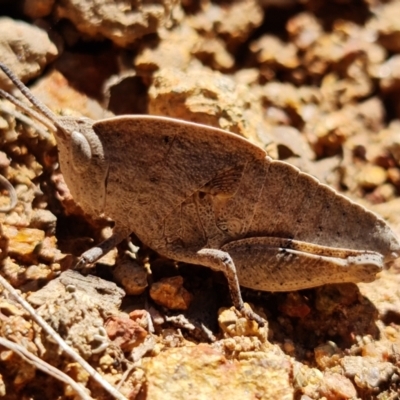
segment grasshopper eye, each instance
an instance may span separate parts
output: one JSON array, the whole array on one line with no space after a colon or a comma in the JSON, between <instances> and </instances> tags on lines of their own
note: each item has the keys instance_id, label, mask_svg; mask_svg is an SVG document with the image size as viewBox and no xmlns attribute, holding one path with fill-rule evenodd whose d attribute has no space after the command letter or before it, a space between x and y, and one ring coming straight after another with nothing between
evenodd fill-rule
<instances>
[{"instance_id":1,"label":"grasshopper eye","mask_svg":"<svg viewBox=\"0 0 400 400\"><path fill-rule=\"evenodd\" d=\"M71 151L71 160L73 168L78 172L83 172L89 167L92 156L91 148L89 143L83 134L77 131L73 131L70 138L71 142L70 141Z\"/></svg>"}]
</instances>

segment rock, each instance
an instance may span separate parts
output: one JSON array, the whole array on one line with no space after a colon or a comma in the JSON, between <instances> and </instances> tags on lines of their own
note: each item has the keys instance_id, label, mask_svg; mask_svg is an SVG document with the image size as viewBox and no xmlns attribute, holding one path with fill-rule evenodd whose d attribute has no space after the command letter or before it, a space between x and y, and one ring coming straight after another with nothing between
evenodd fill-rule
<instances>
[{"instance_id":1,"label":"rock","mask_svg":"<svg viewBox=\"0 0 400 400\"><path fill-rule=\"evenodd\" d=\"M144 292L148 285L147 278L148 273L146 269L133 259L126 257L119 261L113 271L113 275L115 279L124 289L127 295L139 295Z\"/></svg>"},{"instance_id":2,"label":"rock","mask_svg":"<svg viewBox=\"0 0 400 400\"><path fill-rule=\"evenodd\" d=\"M264 146L270 143L267 127L261 117L261 105L257 97L249 91L246 85L236 84L234 80L220 73L202 69L194 69L185 73L177 69L164 69L155 73L153 83L149 90L149 113L155 115L163 115L218 127L246 137L253 142Z\"/></svg>"},{"instance_id":3,"label":"rock","mask_svg":"<svg viewBox=\"0 0 400 400\"><path fill-rule=\"evenodd\" d=\"M50 39L47 33L42 29L22 21L18 21L5 17L0 17L0 47L1 61L5 63L21 80L25 82L39 75L49 62L55 59L58 54L58 50L56 46ZM1 71L0 80L0 87L7 89L14 87Z\"/></svg>"},{"instance_id":4,"label":"rock","mask_svg":"<svg viewBox=\"0 0 400 400\"><path fill-rule=\"evenodd\" d=\"M38 291L30 294L28 298L29 302L38 306L37 312L55 329L63 332L59 332L86 360L94 354L106 351L108 344L103 325L106 318L112 315L119 315L119 309L124 292L114 284L93 276L84 277L73 271L66 271L57 278ZM60 355L53 354L55 361Z\"/></svg>"},{"instance_id":5,"label":"rock","mask_svg":"<svg viewBox=\"0 0 400 400\"><path fill-rule=\"evenodd\" d=\"M397 294L397 291L400 284L400 275L395 267L390 270L385 270L380 273L378 279L369 284L361 283L358 285L363 296L366 296L373 304L377 309L382 319L386 315L396 314L398 309L400 309L400 298ZM397 208L400 213L400 202L397 201ZM381 204L382 208L387 205Z\"/></svg>"},{"instance_id":6,"label":"rock","mask_svg":"<svg viewBox=\"0 0 400 400\"><path fill-rule=\"evenodd\" d=\"M290 43L284 43L274 35L265 35L250 45L250 50L255 56L261 68L269 68L275 71L281 69L293 69L299 66L300 62L297 56L297 50L294 44Z\"/></svg>"},{"instance_id":7,"label":"rock","mask_svg":"<svg viewBox=\"0 0 400 400\"><path fill-rule=\"evenodd\" d=\"M173 310L187 310L192 300L192 296L183 286L183 278L180 276L174 276L176 277L164 278L157 282L153 283L150 289L150 297L158 304Z\"/></svg>"},{"instance_id":8,"label":"rock","mask_svg":"<svg viewBox=\"0 0 400 400\"><path fill-rule=\"evenodd\" d=\"M57 13L60 18L65 18L71 21L79 31L93 38L105 38L109 39L119 46L124 47L128 46L145 35L157 32L159 28L168 24L172 10L177 1L171 0L164 1L156 0L150 2L141 0L133 3L128 0L124 0L117 3L111 0L98 0L94 1L84 0L62 0L57 5Z\"/></svg>"},{"instance_id":9,"label":"rock","mask_svg":"<svg viewBox=\"0 0 400 400\"><path fill-rule=\"evenodd\" d=\"M292 127L286 126L278 126L270 128L269 132L273 139L274 144L278 149L278 155L280 160L285 160L290 157L294 156L302 159L306 162L312 160L314 157L314 153L308 143L304 135L303 135L296 129Z\"/></svg>"},{"instance_id":10,"label":"rock","mask_svg":"<svg viewBox=\"0 0 400 400\"><path fill-rule=\"evenodd\" d=\"M356 178L359 185L364 188L368 189L375 188L383 184L387 179L387 173L385 169L381 167L374 165L366 165L361 171Z\"/></svg>"},{"instance_id":11,"label":"rock","mask_svg":"<svg viewBox=\"0 0 400 400\"><path fill-rule=\"evenodd\" d=\"M306 299L297 292L288 293L285 302L279 305L279 310L288 316L302 318L306 317L311 311L310 307L307 303Z\"/></svg>"},{"instance_id":12,"label":"rock","mask_svg":"<svg viewBox=\"0 0 400 400\"><path fill-rule=\"evenodd\" d=\"M39 264L37 265L32 265L27 268L26 267L25 275L26 279L35 281L42 280L47 281L53 274L52 270L46 265L44 264Z\"/></svg>"},{"instance_id":13,"label":"rock","mask_svg":"<svg viewBox=\"0 0 400 400\"><path fill-rule=\"evenodd\" d=\"M310 13L304 12L296 15L290 19L287 23L286 27L289 34L293 43L301 50L305 50L311 46L321 35L323 31L322 27L320 23L316 17Z\"/></svg>"},{"instance_id":14,"label":"rock","mask_svg":"<svg viewBox=\"0 0 400 400\"><path fill-rule=\"evenodd\" d=\"M41 18L48 16L51 12L55 3L55 0L34 0L36 1L28 0L24 0L22 5L23 9L23 13L32 19L36 19Z\"/></svg>"},{"instance_id":15,"label":"rock","mask_svg":"<svg viewBox=\"0 0 400 400\"><path fill-rule=\"evenodd\" d=\"M129 313L129 318L139 325L140 326L148 331L152 332L155 329L150 325L152 325L151 321L151 317L149 312L145 310L138 309Z\"/></svg>"},{"instance_id":16,"label":"rock","mask_svg":"<svg viewBox=\"0 0 400 400\"><path fill-rule=\"evenodd\" d=\"M396 188L390 183L385 183L381 185L377 187L376 187L374 191L366 196L366 198L369 202L373 204L386 203L395 198L396 194ZM391 180L390 176L389 171L387 171L389 180Z\"/></svg>"},{"instance_id":17,"label":"rock","mask_svg":"<svg viewBox=\"0 0 400 400\"><path fill-rule=\"evenodd\" d=\"M381 79L379 80L381 90L387 93L392 93L398 90L400 83L400 75L399 71L400 61L400 55L396 54L389 58L376 69L376 76Z\"/></svg>"},{"instance_id":18,"label":"rock","mask_svg":"<svg viewBox=\"0 0 400 400\"><path fill-rule=\"evenodd\" d=\"M396 369L392 363L388 362L377 362L376 358L353 356L345 356L340 362L344 370L345 376L353 379L357 387L364 389L370 389L377 388L381 385L389 382Z\"/></svg>"},{"instance_id":19,"label":"rock","mask_svg":"<svg viewBox=\"0 0 400 400\"><path fill-rule=\"evenodd\" d=\"M377 14L369 21L368 28L377 32L379 41L385 48L392 52L399 52L400 50L399 40L400 36L400 23L397 16L400 11L400 4L396 2L393 2L382 5L382 6Z\"/></svg>"},{"instance_id":20,"label":"rock","mask_svg":"<svg viewBox=\"0 0 400 400\"><path fill-rule=\"evenodd\" d=\"M177 400L190 398L197 399L206 399L229 398L233 400L247 400L261 398L266 400L273 399L288 400L293 398L293 389L289 383L290 364L285 357L277 356L274 352L262 354L259 358L251 358L243 360L227 360L222 353L205 344L200 345L166 350L155 357L143 360L143 366L146 377L146 394L149 399Z\"/></svg>"},{"instance_id":21,"label":"rock","mask_svg":"<svg viewBox=\"0 0 400 400\"><path fill-rule=\"evenodd\" d=\"M323 286L318 288L316 293L315 306L318 311L330 314L345 305L348 306L353 304L357 302L358 298L358 289L356 285L352 283L343 283L339 284L334 284Z\"/></svg>"},{"instance_id":22,"label":"rock","mask_svg":"<svg viewBox=\"0 0 400 400\"><path fill-rule=\"evenodd\" d=\"M62 109L64 114L68 115L85 116L96 120L110 116L98 102L83 93L76 90L69 80L60 72L56 70L54 70L39 80L32 89L33 94L38 97L40 101L47 105L54 110Z\"/></svg>"},{"instance_id":23,"label":"rock","mask_svg":"<svg viewBox=\"0 0 400 400\"><path fill-rule=\"evenodd\" d=\"M75 381L84 385L86 385L90 377L90 375L79 363L75 362L72 362L66 365L65 371L68 375L69 376ZM65 395L68 396L73 397L71 396L77 395L76 394L69 385L66 385L65 391Z\"/></svg>"},{"instance_id":24,"label":"rock","mask_svg":"<svg viewBox=\"0 0 400 400\"><path fill-rule=\"evenodd\" d=\"M93 304L97 304L105 315L112 315L120 307L122 299L125 295L124 291L116 285L116 284L91 275L85 277L74 271L69 270L63 272L60 276L49 283L39 291L29 295L28 300L33 304L38 307L43 305L47 302L56 301L62 293L66 294L71 288L71 293L82 291L91 299Z\"/></svg>"},{"instance_id":25,"label":"rock","mask_svg":"<svg viewBox=\"0 0 400 400\"><path fill-rule=\"evenodd\" d=\"M213 36L217 35L225 39L227 43L227 47L235 48L246 40L251 34L263 21L264 13L258 1L254 0L240 0L232 2L228 2L221 7L211 2L205 2L200 12L190 17L188 23L202 34L207 33L205 36Z\"/></svg>"},{"instance_id":26,"label":"rock","mask_svg":"<svg viewBox=\"0 0 400 400\"><path fill-rule=\"evenodd\" d=\"M175 68L184 71L191 65L192 53L201 40L201 36L192 28L186 24L182 24L171 30L161 30L159 33L160 39L151 38L142 42L138 54L134 60L134 64L140 75L145 75L151 72L163 69Z\"/></svg>"},{"instance_id":27,"label":"rock","mask_svg":"<svg viewBox=\"0 0 400 400\"><path fill-rule=\"evenodd\" d=\"M227 51L225 44L221 39L217 38L202 38L200 37L192 50L192 54L198 58L204 65L208 65L214 70L223 71L230 70L234 65L234 59L232 55Z\"/></svg>"},{"instance_id":28,"label":"rock","mask_svg":"<svg viewBox=\"0 0 400 400\"><path fill-rule=\"evenodd\" d=\"M33 211L30 223L30 227L40 229L45 231L53 235L55 234L56 225L57 219L55 215L50 211L46 209L37 209Z\"/></svg>"},{"instance_id":29,"label":"rock","mask_svg":"<svg viewBox=\"0 0 400 400\"><path fill-rule=\"evenodd\" d=\"M224 309L220 312L218 320L221 329L226 337L233 337L237 336L241 337L250 336L254 336L258 338L264 343L267 339L267 326L259 327L257 322L245 318L239 315L237 310L233 307L229 309ZM249 308L249 306L245 303L245 307Z\"/></svg>"},{"instance_id":30,"label":"rock","mask_svg":"<svg viewBox=\"0 0 400 400\"><path fill-rule=\"evenodd\" d=\"M315 348L314 349L315 360L320 368L324 370L335 366L342 355L341 351L335 343L330 341L325 344L320 345Z\"/></svg>"},{"instance_id":31,"label":"rock","mask_svg":"<svg viewBox=\"0 0 400 400\"><path fill-rule=\"evenodd\" d=\"M138 323L128 318L124 318L116 316L110 316L105 323L105 328L108 336L114 344L121 347L122 351L126 352L131 351L135 347L142 343L148 334L146 330L141 327Z\"/></svg>"},{"instance_id":32,"label":"rock","mask_svg":"<svg viewBox=\"0 0 400 400\"><path fill-rule=\"evenodd\" d=\"M4 169L9 167L11 162L10 162L9 158L8 158L6 153L2 151L0 151L0 169ZM0 129L2 129L1 127L0 125Z\"/></svg>"},{"instance_id":33,"label":"rock","mask_svg":"<svg viewBox=\"0 0 400 400\"><path fill-rule=\"evenodd\" d=\"M318 393L320 386L323 381L323 373L315 368L311 368L306 365L299 362L295 362L293 368L293 382L294 388L299 392L304 394L302 395L314 399L320 398Z\"/></svg>"},{"instance_id":34,"label":"rock","mask_svg":"<svg viewBox=\"0 0 400 400\"><path fill-rule=\"evenodd\" d=\"M347 378L343 376L338 373L332 373L328 372L324 374L324 379L319 388L319 393L321 398L325 398L328 400L344 400L357 398L357 392L354 386L351 381Z\"/></svg>"},{"instance_id":35,"label":"rock","mask_svg":"<svg viewBox=\"0 0 400 400\"><path fill-rule=\"evenodd\" d=\"M40 244L44 240L45 236L44 231L38 229L26 228L21 228L19 229L13 226L3 225L3 235L7 238L8 242L8 253L14 257L28 262L34 260L35 256L34 254Z\"/></svg>"}]
</instances>

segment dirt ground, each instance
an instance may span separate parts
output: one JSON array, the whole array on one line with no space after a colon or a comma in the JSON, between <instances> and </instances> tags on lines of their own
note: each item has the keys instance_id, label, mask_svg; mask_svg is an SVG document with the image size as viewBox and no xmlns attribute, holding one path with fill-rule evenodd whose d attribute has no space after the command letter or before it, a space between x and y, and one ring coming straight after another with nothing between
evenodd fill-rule
<instances>
[{"instance_id":1,"label":"dirt ground","mask_svg":"<svg viewBox=\"0 0 400 400\"><path fill-rule=\"evenodd\" d=\"M358 0L232 0L119 0L0 0L0 59L57 115L84 117L99 120L117 115L146 114L177 118L221 128L244 137L267 152L272 158L288 162L384 218L396 234L400 234L400 1ZM165 260L134 235L80 274L72 269L83 252L111 235L113 222L100 215L86 215L70 193L59 167L56 140L46 124L0 97L0 173L14 186L19 200L15 209L0 215L0 250L1 274L62 339L126 399L150 400L167 399L367 399L392 400L400 398L400 260L369 283L341 283L293 292L271 293L242 288L243 299L268 322L263 328L234 311L224 275L202 267ZM0 294L0 337L15 343L79 383L89 399L115 398L76 360L64 352L5 288ZM29 363L0 340L0 397L9 400L82 399L71 386L39 368L36 361ZM22 99L10 81L1 73L0 87ZM9 192L0 193L0 208L9 204ZM121 170L121 182L130 174Z\"/></svg>"}]
</instances>

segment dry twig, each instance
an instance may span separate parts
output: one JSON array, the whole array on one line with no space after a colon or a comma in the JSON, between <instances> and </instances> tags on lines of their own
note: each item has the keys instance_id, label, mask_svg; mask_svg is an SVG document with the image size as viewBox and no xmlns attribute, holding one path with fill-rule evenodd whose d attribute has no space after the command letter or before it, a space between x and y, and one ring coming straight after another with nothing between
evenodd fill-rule
<instances>
[{"instance_id":1,"label":"dry twig","mask_svg":"<svg viewBox=\"0 0 400 400\"><path fill-rule=\"evenodd\" d=\"M71 386L74 391L79 395L81 399L86 400L93 400L93 398L86 393L84 389L80 384L76 382L70 377L61 371L42 360L38 357L30 352L23 346L2 337L0 337L0 345L5 347L11 350L17 354L27 362L33 365L38 369Z\"/></svg>"},{"instance_id":2,"label":"dry twig","mask_svg":"<svg viewBox=\"0 0 400 400\"><path fill-rule=\"evenodd\" d=\"M58 335L58 334L41 316L37 314L31 305L9 284L5 278L0 275L0 283L7 291L13 295L18 302L24 309L28 311L32 318L60 347L68 355L76 362L80 364L84 370L88 372L91 377L109 393L118 400L127 400L125 396L124 396L109 383L92 367Z\"/></svg>"}]
</instances>

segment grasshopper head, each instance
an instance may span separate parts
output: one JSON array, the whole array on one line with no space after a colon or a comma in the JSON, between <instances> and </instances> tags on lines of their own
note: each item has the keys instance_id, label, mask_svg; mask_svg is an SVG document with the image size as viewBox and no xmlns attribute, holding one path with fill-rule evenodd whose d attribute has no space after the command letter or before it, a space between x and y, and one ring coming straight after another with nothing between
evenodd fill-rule
<instances>
[{"instance_id":1,"label":"grasshopper head","mask_svg":"<svg viewBox=\"0 0 400 400\"><path fill-rule=\"evenodd\" d=\"M66 183L74 199L82 208L85 212L94 217L99 216L104 210L106 187L106 183L108 172L108 164L104 158L103 147L98 137L92 129L93 121L87 118L63 117L57 119L58 125L55 134L59 152L59 156L60 166Z\"/></svg>"},{"instance_id":2,"label":"grasshopper head","mask_svg":"<svg viewBox=\"0 0 400 400\"><path fill-rule=\"evenodd\" d=\"M31 92L7 66L0 62L0 68L39 112L33 110L24 103L0 89L0 95L6 98L54 131L58 147L60 164L62 173L74 199L86 213L95 217L100 215L104 210L106 187L106 181L108 173L108 165L105 160L102 145L92 128L93 122L86 118L58 117L35 97Z\"/></svg>"}]
</instances>

